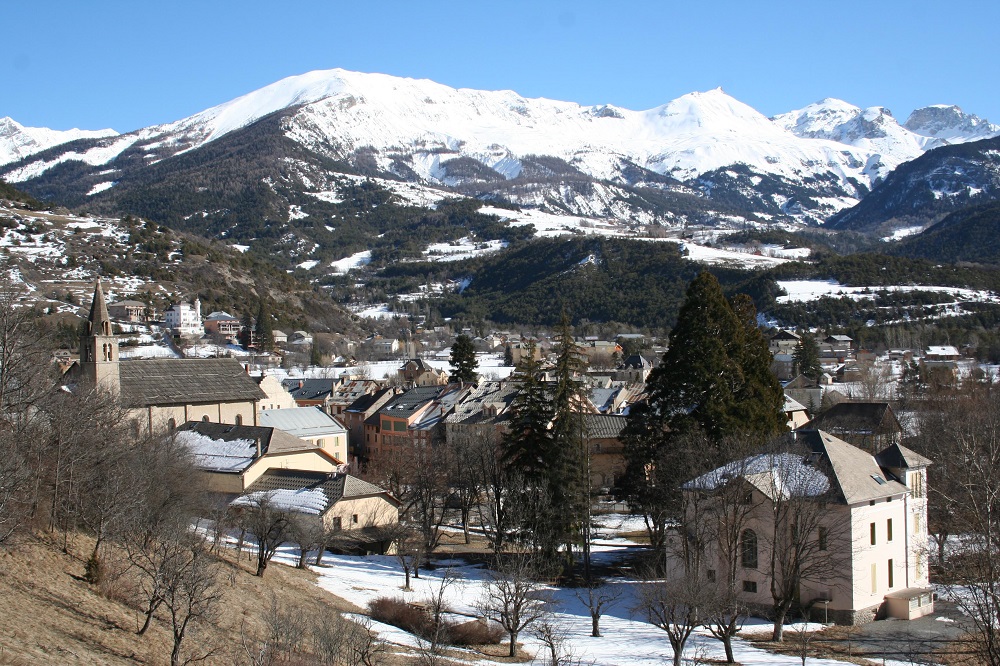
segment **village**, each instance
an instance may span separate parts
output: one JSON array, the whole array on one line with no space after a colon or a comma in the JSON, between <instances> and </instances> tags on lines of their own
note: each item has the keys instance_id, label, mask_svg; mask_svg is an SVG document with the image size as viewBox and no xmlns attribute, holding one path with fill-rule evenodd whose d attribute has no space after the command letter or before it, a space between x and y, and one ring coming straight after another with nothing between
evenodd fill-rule
<instances>
[{"instance_id":1,"label":"village","mask_svg":"<svg viewBox=\"0 0 1000 666\"><path fill-rule=\"evenodd\" d=\"M108 303L98 283L77 360L61 357L69 378L119 397L131 414L133 429L146 435L170 435L191 452L206 486L223 508L300 515L315 525L307 538L289 531L264 544L258 534L259 574L272 556L297 543L299 553L289 558L303 566L308 552L319 563L328 548L335 553L394 557L407 577L433 564L436 550L446 543L484 538L493 552L501 553L506 488L489 488L489 479L471 479L469 453L496 459L497 444L516 421L519 396L527 391L521 367L536 367L541 386L558 384L559 336L535 340L496 333L437 330L423 342L420 336L345 342L347 349L367 346L373 355L329 358L330 365L289 364L287 358L316 360L310 333L274 331L269 351L240 318L218 311L202 318L199 302L177 305L163 313L163 335L177 359L158 351L140 359L143 346L122 346L134 325L148 325L148 309L128 300ZM687 480L684 497L711 496L713 502L731 502L723 489L732 486L739 495L737 533L712 532L718 543L707 544L703 574L709 581L728 576L738 588L733 610L772 619L775 611L800 613L798 619L852 626L886 618L910 620L933 614L937 597L930 579L934 535L930 534L927 470L935 462L903 445L912 434L913 415L900 406L910 383L958 387L996 371L965 358L955 347L885 351L882 354L856 348L852 338L838 334L815 338L777 329L767 340L772 372L782 380L784 448L756 451L699 477ZM637 334L610 340L580 339L574 345L582 398L572 405L585 455L584 493L588 526L583 532L588 568L603 516L622 517L643 531L623 483L629 461L624 436L630 410L650 398L646 383L665 351ZM782 519L819 535L787 565L796 575L774 573L781 528L769 517L796 496L823 497L822 511ZM669 552L665 572L687 572L677 534L662 534L659 542L646 517L649 539L640 541ZM730 616L721 631L732 642L746 620ZM782 607L772 603L775 585L794 585ZM794 613L775 620L775 636L780 640L782 623L796 621ZM685 499L685 511L706 510ZM803 336L813 350L804 354Z\"/></svg>"}]
</instances>

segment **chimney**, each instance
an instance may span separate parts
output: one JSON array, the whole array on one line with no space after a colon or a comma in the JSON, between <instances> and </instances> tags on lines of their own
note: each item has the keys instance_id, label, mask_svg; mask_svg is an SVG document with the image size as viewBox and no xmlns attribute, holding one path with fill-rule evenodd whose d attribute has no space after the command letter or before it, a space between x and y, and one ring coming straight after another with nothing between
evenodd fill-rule
<instances>
[{"instance_id":1,"label":"chimney","mask_svg":"<svg viewBox=\"0 0 1000 666\"><path fill-rule=\"evenodd\" d=\"M299 389L303 388L304 384L304 380L300 379L298 385Z\"/></svg>"},{"instance_id":2,"label":"chimney","mask_svg":"<svg viewBox=\"0 0 1000 666\"><path fill-rule=\"evenodd\" d=\"M260 437L256 437L258 438L255 438L256 452L256 458L260 458L262 455L262 447Z\"/></svg>"}]
</instances>

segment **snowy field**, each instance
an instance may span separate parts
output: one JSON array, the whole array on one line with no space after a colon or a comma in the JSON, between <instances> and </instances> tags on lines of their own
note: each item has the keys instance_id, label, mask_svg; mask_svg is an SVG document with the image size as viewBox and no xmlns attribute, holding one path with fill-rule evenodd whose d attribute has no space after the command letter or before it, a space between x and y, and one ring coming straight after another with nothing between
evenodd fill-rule
<instances>
[{"instance_id":1,"label":"snowy field","mask_svg":"<svg viewBox=\"0 0 1000 666\"><path fill-rule=\"evenodd\" d=\"M549 586L546 590L553 600L554 621L565 637L565 646L580 663L601 666L659 666L671 660L672 652L665 632L651 625L635 610L638 581L626 578L614 578L608 584L621 590L621 600L601 618L602 638L590 637L591 622L587 608L574 594L574 590ZM411 602L422 602L439 588L445 572L458 578L446 589L445 596L451 611L466 620L476 615L475 604L485 593L484 582L487 572L479 566L470 566L459 560L439 560L433 572L421 571L421 579L411 579L411 592L402 590L404 578L397 560L390 556L372 556L360 557L326 555L323 566L312 568L319 576L317 583L322 588L363 608L373 599L381 597L401 598ZM792 665L801 663L797 657L776 655L754 647L745 640L737 639L733 646L737 661L747 666ZM685 651L686 658L724 659L723 645L703 630L698 630L689 641ZM372 623L381 638L391 644L413 648L419 647L416 638L400 629L379 623ZM624 545L595 547L594 559L617 558ZM539 654L543 646L526 631L519 639L529 653ZM770 625L761 620L750 619L745 626L745 633L770 632ZM291 548L282 548L275 559L290 565L297 561L297 552ZM484 658L469 650L469 658L480 664L505 663ZM842 665L844 661L810 659L810 663L819 666ZM801 625L786 626L786 635L791 641ZM809 630L819 629L819 625L808 625Z\"/></svg>"},{"instance_id":2,"label":"snowy field","mask_svg":"<svg viewBox=\"0 0 1000 666\"><path fill-rule=\"evenodd\" d=\"M778 286L785 291L785 295L776 297L777 303L788 303L812 301L824 296L845 297L855 299L873 298L879 292L898 292L919 291L943 293L954 296L957 302L980 302L999 303L1000 299L994 292L983 290L976 290L953 287L909 285L868 287L860 286L845 286L834 280L796 280L792 281L777 281Z\"/></svg>"}]
</instances>

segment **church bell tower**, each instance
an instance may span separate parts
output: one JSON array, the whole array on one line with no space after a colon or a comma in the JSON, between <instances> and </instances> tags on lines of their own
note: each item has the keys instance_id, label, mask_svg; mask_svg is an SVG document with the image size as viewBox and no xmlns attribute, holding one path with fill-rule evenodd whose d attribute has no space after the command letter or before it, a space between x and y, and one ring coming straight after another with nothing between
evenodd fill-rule
<instances>
[{"instance_id":1,"label":"church bell tower","mask_svg":"<svg viewBox=\"0 0 1000 666\"><path fill-rule=\"evenodd\" d=\"M100 280L96 284L90 313L86 323L85 334L81 336L80 364L84 381L95 387L117 394L120 392L119 355L118 341L112 333L111 324Z\"/></svg>"}]
</instances>

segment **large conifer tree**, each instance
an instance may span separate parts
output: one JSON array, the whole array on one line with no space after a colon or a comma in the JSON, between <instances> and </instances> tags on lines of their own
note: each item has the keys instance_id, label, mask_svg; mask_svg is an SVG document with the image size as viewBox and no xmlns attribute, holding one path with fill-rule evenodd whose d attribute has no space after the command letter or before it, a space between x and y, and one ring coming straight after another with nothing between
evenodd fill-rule
<instances>
[{"instance_id":1,"label":"large conifer tree","mask_svg":"<svg viewBox=\"0 0 1000 666\"><path fill-rule=\"evenodd\" d=\"M815 338L810 333L803 333L794 352L793 357L796 372L817 381L822 374L822 367L820 362L819 353Z\"/></svg>"},{"instance_id":2,"label":"large conifer tree","mask_svg":"<svg viewBox=\"0 0 1000 666\"><path fill-rule=\"evenodd\" d=\"M633 508L644 515L652 545L657 549L665 543L667 527L680 508L680 485L715 463L710 446L731 435L747 433L765 437L784 430L782 389L770 369L770 357L766 340L756 325L756 313L750 298L741 295L729 303L715 277L704 271L690 284L661 365L650 374L647 384L648 401L632 408L623 438L627 465L624 486ZM695 448L685 443L705 441Z\"/></svg>"},{"instance_id":3,"label":"large conifer tree","mask_svg":"<svg viewBox=\"0 0 1000 666\"><path fill-rule=\"evenodd\" d=\"M478 362L476 358L474 345L471 337L465 334L460 334L455 340L451 349L450 361L453 371L450 380L455 382L475 383L478 377L476 370Z\"/></svg>"}]
</instances>

